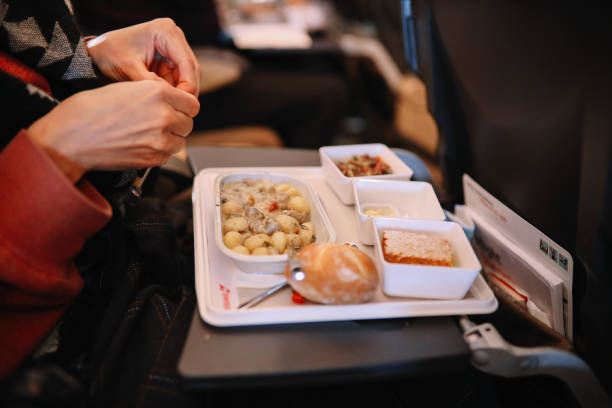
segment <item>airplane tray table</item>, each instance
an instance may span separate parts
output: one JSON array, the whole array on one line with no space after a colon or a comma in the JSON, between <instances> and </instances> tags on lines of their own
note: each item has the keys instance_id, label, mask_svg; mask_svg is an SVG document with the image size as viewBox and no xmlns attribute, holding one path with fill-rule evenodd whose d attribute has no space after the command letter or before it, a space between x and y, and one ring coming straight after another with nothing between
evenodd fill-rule
<instances>
[{"instance_id":1,"label":"airplane tray table","mask_svg":"<svg viewBox=\"0 0 612 408\"><path fill-rule=\"evenodd\" d=\"M314 322L228 327L216 327L203 321L196 309L178 366L186 387L193 389L219 389L249 387L265 385L273 386L294 383L303 384L336 381L345 382L360 379L373 379L399 375L420 375L464 371L469 365L469 350L454 319L447 316ZM284 149L197 147L188 152L191 165L196 171L212 166L265 165L277 162L281 165L299 165L318 164L316 151ZM336 240L344 239L340 234Z\"/></svg>"}]
</instances>

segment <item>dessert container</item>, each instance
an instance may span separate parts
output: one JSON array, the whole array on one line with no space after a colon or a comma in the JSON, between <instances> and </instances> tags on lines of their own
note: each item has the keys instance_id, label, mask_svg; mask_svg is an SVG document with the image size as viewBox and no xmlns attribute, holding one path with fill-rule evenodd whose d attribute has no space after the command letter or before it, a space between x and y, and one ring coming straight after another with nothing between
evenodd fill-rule
<instances>
[{"instance_id":1,"label":"dessert container","mask_svg":"<svg viewBox=\"0 0 612 408\"><path fill-rule=\"evenodd\" d=\"M481 265L459 224L452 222L376 217L372 225L372 229L375 237L374 261L382 275L382 290L388 296L435 299L462 299L467 293L481 270ZM452 266L436 266L387 262L384 257L382 239L385 230L398 230L435 235L445 238L450 242L452 249Z\"/></svg>"}]
</instances>

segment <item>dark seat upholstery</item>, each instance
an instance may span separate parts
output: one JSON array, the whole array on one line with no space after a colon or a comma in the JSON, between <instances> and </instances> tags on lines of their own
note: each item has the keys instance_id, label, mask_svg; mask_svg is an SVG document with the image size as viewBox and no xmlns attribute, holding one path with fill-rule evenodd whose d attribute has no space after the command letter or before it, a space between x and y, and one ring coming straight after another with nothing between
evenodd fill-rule
<instances>
[{"instance_id":1,"label":"dark seat upholstery","mask_svg":"<svg viewBox=\"0 0 612 408\"><path fill-rule=\"evenodd\" d=\"M521 215L572 253L575 262L574 283L574 346L593 368L608 391L612 394L612 351L609 346L612 338L612 218L612 167L610 161L612 150L612 65L610 11L591 4L542 0L530 1L500 0L484 2L472 0L413 0L412 4L419 73L427 84L432 110L438 124L443 145L442 168L449 188L457 201L461 200L461 174L466 172Z\"/></svg>"}]
</instances>

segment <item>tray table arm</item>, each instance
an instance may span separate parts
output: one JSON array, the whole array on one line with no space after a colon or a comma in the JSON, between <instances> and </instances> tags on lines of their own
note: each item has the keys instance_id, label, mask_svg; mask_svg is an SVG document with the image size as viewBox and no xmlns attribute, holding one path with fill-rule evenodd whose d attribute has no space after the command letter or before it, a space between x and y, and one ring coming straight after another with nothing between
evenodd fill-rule
<instances>
[{"instance_id":1,"label":"tray table arm","mask_svg":"<svg viewBox=\"0 0 612 408\"><path fill-rule=\"evenodd\" d=\"M459 321L464 333L464 337L471 350L471 362L475 368L486 373L508 378L541 375L553 376L563 381L572 391L580 405L584 407L612 407L612 403L601 385L587 364L577 355L562 350L549 347L542 347L526 348L514 346L505 341L492 324L488 323L477 325L472 322L466 317L462 316Z\"/></svg>"}]
</instances>

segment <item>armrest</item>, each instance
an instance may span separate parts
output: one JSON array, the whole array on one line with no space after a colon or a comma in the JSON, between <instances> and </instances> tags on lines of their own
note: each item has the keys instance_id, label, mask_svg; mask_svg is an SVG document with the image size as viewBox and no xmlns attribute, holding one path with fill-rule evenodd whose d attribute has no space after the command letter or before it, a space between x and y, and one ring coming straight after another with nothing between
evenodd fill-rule
<instances>
[{"instance_id":1,"label":"armrest","mask_svg":"<svg viewBox=\"0 0 612 408\"><path fill-rule=\"evenodd\" d=\"M460 317L460 323L464 333L464 338L472 351L472 365L479 370L486 373L509 378L514 377L523 377L539 375L546 375L558 378L566 384L573 393L580 405L584 407L612 407L612 403L605 391L587 364L575 354L563 350L550 347L535 347L531 348L517 347L507 343L490 323L475 325L466 317Z\"/></svg>"}]
</instances>

